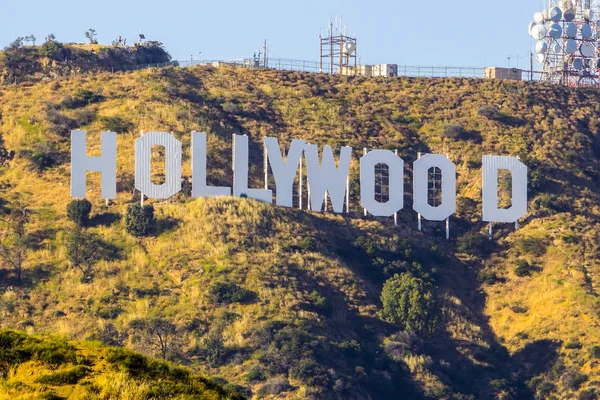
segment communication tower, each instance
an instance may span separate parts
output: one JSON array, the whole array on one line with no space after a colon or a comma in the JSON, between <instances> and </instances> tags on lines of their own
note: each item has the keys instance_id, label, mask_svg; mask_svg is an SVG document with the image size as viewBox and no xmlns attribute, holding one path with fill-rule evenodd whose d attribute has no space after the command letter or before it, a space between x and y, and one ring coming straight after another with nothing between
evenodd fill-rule
<instances>
[{"instance_id":1,"label":"communication tower","mask_svg":"<svg viewBox=\"0 0 600 400\"><path fill-rule=\"evenodd\" d=\"M356 54L357 46L357 41L356 37L346 35L346 28L342 23L341 16L338 23L337 17L335 24L330 18L327 36L319 35L320 43L320 57L319 72L337 73L346 75L357 74L357 58Z\"/></svg>"},{"instance_id":2,"label":"communication tower","mask_svg":"<svg viewBox=\"0 0 600 400\"><path fill-rule=\"evenodd\" d=\"M568 86L598 86L600 82L600 52L598 48L600 35L600 0L548 0L546 9L533 15L535 20L529 26L529 34L536 40L535 51L543 80Z\"/></svg>"}]
</instances>

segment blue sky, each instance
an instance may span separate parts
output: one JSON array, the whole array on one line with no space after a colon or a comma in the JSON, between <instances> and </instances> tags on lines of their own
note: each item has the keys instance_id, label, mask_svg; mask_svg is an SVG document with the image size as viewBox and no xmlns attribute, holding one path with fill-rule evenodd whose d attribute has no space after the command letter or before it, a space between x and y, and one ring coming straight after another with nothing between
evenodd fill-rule
<instances>
[{"instance_id":1,"label":"blue sky","mask_svg":"<svg viewBox=\"0 0 600 400\"><path fill-rule=\"evenodd\" d=\"M527 26L535 12L543 8L542 0L508 0L493 2L489 0L419 1L381 0L377 1L333 0L261 0L249 1L229 0L195 1L119 0L86 1L60 0L15 0L2 5L3 22L0 26L0 46L4 47L18 36L35 35L39 43L51 32L62 42L85 42L84 32L89 28L97 29L99 42L110 44L119 34L133 42L141 28L148 39L162 41L175 60L189 60L192 54L196 60L200 51L203 59L238 59L252 56L254 50L261 47L264 39L268 39L271 57L291 58L317 61L319 56L318 37L320 27L326 28L329 16L342 15L347 26L355 31L358 39L358 54L364 64L393 63L402 65L451 66L507 66L507 55L514 56L510 66L516 66L516 55L520 54L519 66L527 68L531 41L527 33Z\"/></svg>"}]
</instances>

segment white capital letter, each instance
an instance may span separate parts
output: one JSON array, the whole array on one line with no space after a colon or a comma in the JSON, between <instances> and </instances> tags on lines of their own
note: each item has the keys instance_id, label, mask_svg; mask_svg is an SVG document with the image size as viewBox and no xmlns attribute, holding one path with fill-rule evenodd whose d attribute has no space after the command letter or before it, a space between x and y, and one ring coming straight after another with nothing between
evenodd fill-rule
<instances>
[{"instance_id":1,"label":"white capital letter","mask_svg":"<svg viewBox=\"0 0 600 400\"><path fill-rule=\"evenodd\" d=\"M374 150L360 158L360 178L361 200L361 206L375 216L388 217L392 215L403 208L404 184L403 174L404 170L404 161L392 152L388 150ZM375 167L378 163L387 165L389 173L389 200L383 204L375 199Z\"/></svg>"},{"instance_id":2,"label":"white capital letter","mask_svg":"<svg viewBox=\"0 0 600 400\"><path fill-rule=\"evenodd\" d=\"M101 156L97 157L88 157L86 154L86 131L80 130L73 130L71 133L71 197L86 197L86 171L101 172L101 189L102 197L108 199L116 199L116 132L101 132Z\"/></svg>"},{"instance_id":3,"label":"white capital letter","mask_svg":"<svg viewBox=\"0 0 600 400\"><path fill-rule=\"evenodd\" d=\"M192 197L206 197L229 196L231 195L231 187L217 187L207 186L207 164L206 133L193 131L192 136Z\"/></svg>"},{"instance_id":4,"label":"white capital letter","mask_svg":"<svg viewBox=\"0 0 600 400\"><path fill-rule=\"evenodd\" d=\"M165 132L149 132L135 141L135 188L150 198L161 199L169 198L181 190L182 160L182 143L170 134ZM151 179L151 170L152 146L159 145L165 147L165 183L158 185L154 184Z\"/></svg>"},{"instance_id":5,"label":"white capital letter","mask_svg":"<svg viewBox=\"0 0 600 400\"><path fill-rule=\"evenodd\" d=\"M276 184L276 204L280 206L293 207L293 184L298 170L304 147L304 141L296 139L292 141L290 148L287 155L286 162L283 161L283 157L281 153L277 139L265 137L264 142L267 152L269 162Z\"/></svg>"},{"instance_id":6,"label":"white capital letter","mask_svg":"<svg viewBox=\"0 0 600 400\"><path fill-rule=\"evenodd\" d=\"M423 218L433 221L442 221L446 219L456 212L456 166L446 156L435 154L427 154L413 163L414 176L413 179L413 190L414 210L421 214ZM428 170L437 167L442 171L442 204L436 207L429 205L428 200Z\"/></svg>"},{"instance_id":7,"label":"white capital letter","mask_svg":"<svg viewBox=\"0 0 600 400\"><path fill-rule=\"evenodd\" d=\"M265 189L254 189L248 188L248 137L244 135L233 135L233 167L234 171L233 188L234 196L240 197L243 194L250 198L269 203L272 203L272 191Z\"/></svg>"},{"instance_id":8,"label":"white capital letter","mask_svg":"<svg viewBox=\"0 0 600 400\"><path fill-rule=\"evenodd\" d=\"M337 169L332 150L330 146L324 146L321 167L319 160L318 149L316 145L309 144L305 146L305 153L309 186L310 190L310 201L311 209L315 211L321 211L326 193L329 193L333 207L334 212L339 213L343 212L344 201L346 190L346 183L349 173L350 162L352 149L351 147L342 147L340 152L339 165Z\"/></svg>"},{"instance_id":9,"label":"white capital letter","mask_svg":"<svg viewBox=\"0 0 600 400\"><path fill-rule=\"evenodd\" d=\"M512 223L516 221L527 214L527 167L515 157L505 156L483 156L482 164L483 172L483 221L490 222L499 222ZM498 209L498 170L503 169L510 171L512 176L512 204L510 208L506 209Z\"/></svg>"}]
</instances>

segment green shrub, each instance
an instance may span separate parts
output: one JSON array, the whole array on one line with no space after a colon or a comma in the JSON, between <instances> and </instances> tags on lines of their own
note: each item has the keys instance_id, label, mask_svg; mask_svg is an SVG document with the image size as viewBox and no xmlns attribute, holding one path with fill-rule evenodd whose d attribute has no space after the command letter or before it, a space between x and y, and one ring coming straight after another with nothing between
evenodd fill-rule
<instances>
[{"instance_id":1,"label":"green shrub","mask_svg":"<svg viewBox=\"0 0 600 400\"><path fill-rule=\"evenodd\" d=\"M206 335L203 340L204 353L204 357L207 363L213 367L217 367L220 365L223 358L225 354L225 348L223 336L221 330L213 330Z\"/></svg>"},{"instance_id":2,"label":"green shrub","mask_svg":"<svg viewBox=\"0 0 600 400\"><path fill-rule=\"evenodd\" d=\"M516 266L514 271L515 273L518 277L523 277L530 276L534 269L531 266L526 260L520 259L519 259Z\"/></svg>"},{"instance_id":3,"label":"green shrub","mask_svg":"<svg viewBox=\"0 0 600 400\"><path fill-rule=\"evenodd\" d=\"M463 125L457 124L448 124L443 126L442 131L442 136L446 138L453 139L467 139L468 134Z\"/></svg>"},{"instance_id":4,"label":"green shrub","mask_svg":"<svg viewBox=\"0 0 600 400\"><path fill-rule=\"evenodd\" d=\"M76 200L72 200L67 206L67 215L69 219L75 223L80 226L86 225L89 220L89 216L92 209L92 204L86 199L78 199Z\"/></svg>"},{"instance_id":5,"label":"green shrub","mask_svg":"<svg viewBox=\"0 0 600 400\"><path fill-rule=\"evenodd\" d=\"M493 250L493 242L489 240L489 237L481 233L477 232L478 233L468 233L458 238L457 250L462 253L464 253L473 256L478 256L482 257L490 254Z\"/></svg>"},{"instance_id":6,"label":"green shrub","mask_svg":"<svg viewBox=\"0 0 600 400\"><path fill-rule=\"evenodd\" d=\"M600 345L595 345L590 348L590 356L594 358L600 359Z\"/></svg>"},{"instance_id":7,"label":"green shrub","mask_svg":"<svg viewBox=\"0 0 600 400\"><path fill-rule=\"evenodd\" d=\"M545 239L537 237L526 237L516 241L515 245L520 252L533 255L539 257L543 256L546 252L547 248L547 244Z\"/></svg>"},{"instance_id":8,"label":"green shrub","mask_svg":"<svg viewBox=\"0 0 600 400\"><path fill-rule=\"evenodd\" d=\"M316 241L313 237L309 236L307 236L302 240L301 247L304 252L313 251L315 250L317 246L317 242Z\"/></svg>"},{"instance_id":9,"label":"green shrub","mask_svg":"<svg viewBox=\"0 0 600 400\"><path fill-rule=\"evenodd\" d=\"M478 272L477 280L482 284L491 284L489 285L496 283L498 280L496 273L491 270L487 269L483 269Z\"/></svg>"},{"instance_id":10,"label":"green shrub","mask_svg":"<svg viewBox=\"0 0 600 400\"><path fill-rule=\"evenodd\" d=\"M580 349L582 348L582 344L578 340L575 340L568 342L564 345L565 349Z\"/></svg>"},{"instance_id":11,"label":"green shrub","mask_svg":"<svg viewBox=\"0 0 600 400\"><path fill-rule=\"evenodd\" d=\"M224 384L223 388L228 391L245 397L246 398L250 398L252 397L252 393L251 389L241 385L228 383L230 384Z\"/></svg>"},{"instance_id":12,"label":"green shrub","mask_svg":"<svg viewBox=\"0 0 600 400\"><path fill-rule=\"evenodd\" d=\"M21 332L6 330L0 330L0 376L6 376L11 367L29 361L39 361L50 366L55 367L70 362L76 363L76 355L75 348L64 340L52 338L41 340L28 336Z\"/></svg>"},{"instance_id":13,"label":"green shrub","mask_svg":"<svg viewBox=\"0 0 600 400\"><path fill-rule=\"evenodd\" d=\"M92 104L97 103L103 100L103 97L99 94L95 92L89 90L83 89L78 89L74 96L68 96L63 100L62 105L67 108L72 109L80 108Z\"/></svg>"},{"instance_id":14,"label":"green shrub","mask_svg":"<svg viewBox=\"0 0 600 400\"><path fill-rule=\"evenodd\" d=\"M327 386L329 378L325 369L321 366L311 359L304 358L300 360L291 368L289 373L292 378L300 380L311 386Z\"/></svg>"},{"instance_id":15,"label":"green shrub","mask_svg":"<svg viewBox=\"0 0 600 400\"><path fill-rule=\"evenodd\" d=\"M482 106L478 111L479 115L491 120L496 120L501 118L502 114L498 108L493 106Z\"/></svg>"},{"instance_id":16,"label":"green shrub","mask_svg":"<svg viewBox=\"0 0 600 400\"><path fill-rule=\"evenodd\" d=\"M327 299L318 292L319 291L313 290L310 295L311 299L311 303L315 308L320 309L324 309L326 308L328 303Z\"/></svg>"},{"instance_id":17,"label":"green shrub","mask_svg":"<svg viewBox=\"0 0 600 400\"><path fill-rule=\"evenodd\" d=\"M388 321L400 325L403 330L412 331L423 334L431 334L436 330L438 321L437 307L431 285L423 280L415 277L409 273L403 273L399 275L397 274L385 282L381 295L381 300L383 305L382 316Z\"/></svg>"},{"instance_id":18,"label":"green shrub","mask_svg":"<svg viewBox=\"0 0 600 400\"><path fill-rule=\"evenodd\" d=\"M263 368L257 365L256 365L252 367L251 367L247 374L245 378L249 383L254 383L266 380L268 376L267 375Z\"/></svg>"},{"instance_id":19,"label":"green shrub","mask_svg":"<svg viewBox=\"0 0 600 400\"><path fill-rule=\"evenodd\" d=\"M51 59L58 60L64 56L68 51L62 44L55 40L48 40L39 47L39 52L42 56L47 57Z\"/></svg>"},{"instance_id":20,"label":"green shrub","mask_svg":"<svg viewBox=\"0 0 600 400\"><path fill-rule=\"evenodd\" d=\"M143 207L139 204L128 205L125 221L126 231L135 236L145 236L149 235L153 228L155 222L154 215L154 207L151 205L144 205Z\"/></svg>"},{"instance_id":21,"label":"green shrub","mask_svg":"<svg viewBox=\"0 0 600 400\"><path fill-rule=\"evenodd\" d=\"M578 389L589 379L588 375L573 371L568 371L563 377L566 386L574 390Z\"/></svg>"},{"instance_id":22,"label":"green shrub","mask_svg":"<svg viewBox=\"0 0 600 400\"><path fill-rule=\"evenodd\" d=\"M287 380L286 378L277 377L269 380L259 389L258 394L260 396L274 395L278 395L282 393L291 389L292 387Z\"/></svg>"},{"instance_id":23,"label":"green shrub","mask_svg":"<svg viewBox=\"0 0 600 400\"><path fill-rule=\"evenodd\" d=\"M216 304L227 304L241 302L249 298L251 294L251 292L233 283L227 282L217 282L212 285L209 289L209 294L212 301Z\"/></svg>"},{"instance_id":24,"label":"green shrub","mask_svg":"<svg viewBox=\"0 0 600 400\"><path fill-rule=\"evenodd\" d=\"M66 160L63 152L59 150L55 142L45 142L34 146L33 150L23 150L19 152L19 155L29 161L33 170L39 173L43 172L46 170L61 164Z\"/></svg>"},{"instance_id":25,"label":"green shrub","mask_svg":"<svg viewBox=\"0 0 600 400\"><path fill-rule=\"evenodd\" d=\"M91 371L90 369L84 366L79 365L67 371L62 371L47 375L43 375L36 379L36 382L39 383L53 385L72 385L76 384L83 378L88 375Z\"/></svg>"}]
</instances>

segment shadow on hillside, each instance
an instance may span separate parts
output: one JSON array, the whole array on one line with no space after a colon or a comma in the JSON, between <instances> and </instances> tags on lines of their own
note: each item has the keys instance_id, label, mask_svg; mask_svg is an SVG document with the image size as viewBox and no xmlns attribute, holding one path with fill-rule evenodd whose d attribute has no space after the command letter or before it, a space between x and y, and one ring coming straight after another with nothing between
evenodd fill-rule
<instances>
[{"instance_id":1,"label":"shadow on hillside","mask_svg":"<svg viewBox=\"0 0 600 400\"><path fill-rule=\"evenodd\" d=\"M57 231L58 230L51 228L47 229L43 229L32 232L27 235L26 240L26 244L27 248L34 250L39 250L43 248L45 244L44 241L55 238Z\"/></svg>"},{"instance_id":2,"label":"shadow on hillside","mask_svg":"<svg viewBox=\"0 0 600 400\"><path fill-rule=\"evenodd\" d=\"M326 305L317 307L313 304L300 303L294 307L298 310L311 311L321 315L321 324L312 327L312 332L326 330L329 342L321 343L319 351L315 356L316 362L334 371L363 371L366 375L362 379L360 373L355 379L352 388L343 393L348 398L388 399L393 398L418 399L423 397L409 377L409 373L405 366L394 361L381 351L379 338L394 333L393 326L379 319L359 314L354 308L349 308L345 294L328 282L310 273L305 269L293 264L288 264L290 274L296 278L293 282L299 292L306 293L317 291L327 300ZM361 349L343 348L353 340L358 340ZM286 286L292 282L283 279L282 286Z\"/></svg>"},{"instance_id":3,"label":"shadow on hillside","mask_svg":"<svg viewBox=\"0 0 600 400\"><path fill-rule=\"evenodd\" d=\"M464 336L460 326L454 334L446 331L425 342L422 354L429 355L433 361L429 369L454 392L481 398L489 398L503 392L509 392L516 399L529 399L535 396L525 382L551 368L557 358L560 344L550 341L542 340L531 343L512 357L495 334L485 314L485 296L478 279L478 274L482 267L479 263L466 263L451 255L455 250L456 242L450 242L408 229L390 226L390 234L409 238L413 251L406 259L413 259L430 269L436 267L437 283L446 297L457 298L457 302L444 302L451 313L462 318L452 322L464 324L464 331L474 336L468 340L459 338ZM381 259L395 256L384 251L376 252L355 246L357 238L366 236L348 221L338 222L308 213L297 218L309 218L308 224L315 228L315 238L321 251L334 252L365 284L367 291L366 301L380 308L379 296L383 282L390 276L381 269ZM325 323L333 330L359 333L361 344L367 346L366 356L381 363L394 362L381 353L381 338L394 334L397 328L376 318L368 318L350 309L333 309L323 314ZM330 285L316 279L299 267L293 270L301 290L309 293L315 288L333 304L344 304L344 294ZM347 362L335 356L336 362ZM488 253L481 255L481 259L486 260ZM501 251L498 246L490 251ZM431 246L436 246L439 250L433 251Z\"/></svg>"},{"instance_id":4,"label":"shadow on hillside","mask_svg":"<svg viewBox=\"0 0 600 400\"><path fill-rule=\"evenodd\" d=\"M153 232L153 236L159 236L162 234L171 232L177 229L183 220L171 217L168 217L163 219L157 219Z\"/></svg>"},{"instance_id":5,"label":"shadow on hillside","mask_svg":"<svg viewBox=\"0 0 600 400\"><path fill-rule=\"evenodd\" d=\"M121 219L121 215L117 213L110 212L106 212L106 213L94 215L89 221L88 224L89 227L98 227L100 226L109 227L116 223L118 223Z\"/></svg>"},{"instance_id":6,"label":"shadow on hillside","mask_svg":"<svg viewBox=\"0 0 600 400\"><path fill-rule=\"evenodd\" d=\"M16 287L21 288L32 288L45 281L52 275L53 266L41 264L43 265L38 265L32 268L28 268L23 271L22 279L18 280L13 270L4 268L0 269L0 288Z\"/></svg>"}]
</instances>

